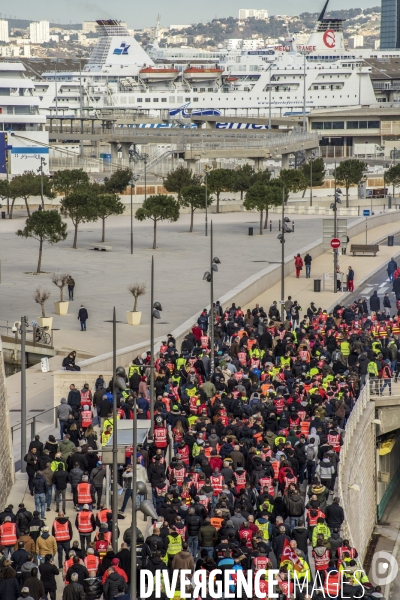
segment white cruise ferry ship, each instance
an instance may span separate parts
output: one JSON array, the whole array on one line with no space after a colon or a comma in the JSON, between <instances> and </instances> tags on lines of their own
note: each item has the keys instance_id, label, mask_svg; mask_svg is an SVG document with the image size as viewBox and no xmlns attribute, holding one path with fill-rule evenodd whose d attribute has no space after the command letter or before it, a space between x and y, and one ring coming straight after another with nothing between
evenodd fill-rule
<instances>
[{"instance_id":1,"label":"white cruise ferry ship","mask_svg":"<svg viewBox=\"0 0 400 600\"><path fill-rule=\"evenodd\" d=\"M66 115L93 114L106 108L136 109L152 116L168 114L172 117L207 114L226 116L266 116L270 111L275 115L308 112L314 108L365 106L377 103L370 77L371 67L350 52L345 51L341 19L324 19L326 4L307 45L297 47L294 37L286 45L253 51L229 50L208 53L184 49L160 49L155 43L148 54L118 21L96 21L100 38L82 72L47 72L41 82L35 82L35 92L40 100L40 112L47 115Z\"/></svg>"}]
</instances>

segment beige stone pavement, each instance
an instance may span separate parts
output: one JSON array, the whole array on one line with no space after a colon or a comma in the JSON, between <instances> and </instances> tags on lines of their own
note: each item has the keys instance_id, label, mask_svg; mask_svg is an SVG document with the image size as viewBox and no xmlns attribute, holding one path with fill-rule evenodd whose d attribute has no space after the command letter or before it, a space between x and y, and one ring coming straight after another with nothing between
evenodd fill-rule
<instances>
[{"instance_id":1,"label":"beige stone pavement","mask_svg":"<svg viewBox=\"0 0 400 600\"><path fill-rule=\"evenodd\" d=\"M334 304L341 298L345 298L345 294L334 294L332 283L326 290L319 293L314 293L314 279L323 279L323 273L333 273L333 252L329 251L312 261L311 276L309 280L305 278L305 267L301 272L301 276L297 280L295 273L285 278L285 299L290 295L299 302L305 312L312 301L317 307L328 308ZM342 272L346 275L349 266L353 267L355 274L354 288L357 289L361 281L372 274L376 270L383 267L389 262L391 257L400 255L400 246L388 247L386 239L382 243L376 257L370 256L353 256L349 253L351 244L365 244L365 232L353 237L347 247L347 255L339 254L339 264ZM253 308L257 302L267 311L274 300L279 302L281 294L281 287L280 283L273 286L243 308ZM368 232L368 244L376 243L389 235L399 233L399 223L390 223L376 228Z\"/></svg>"}]
</instances>

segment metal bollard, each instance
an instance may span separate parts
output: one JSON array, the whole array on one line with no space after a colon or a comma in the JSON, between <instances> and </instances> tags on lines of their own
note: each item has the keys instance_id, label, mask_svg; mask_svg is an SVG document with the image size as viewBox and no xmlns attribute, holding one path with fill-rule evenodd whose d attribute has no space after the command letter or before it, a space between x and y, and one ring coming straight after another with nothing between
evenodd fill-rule
<instances>
[{"instance_id":1,"label":"metal bollard","mask_svg":"<svg viewBox=\"0 0 400 600\"><path fill-rule=\"evenodd\" d=\"M281 231L281 221L279 218L279 224L278 231Z\"/></svg>"},{"instance_id":2,"label":"metal bollard","mask_svg":"<svg viewBox=\"0 0 400 600\"><path fill-rule=\"evenodd\" d=\"M272 231L272 220L270 220L270 231Z\"/></svg>"},{"instance_id":3,"label":"metal bollard","mask_svg":"<svg viewBox=\"0 0 400 600\"><path fill-rule=\"evenodd\" d=\"M294 232L294 221L292 221L292 232Z\"/></svg>"},{"instance_id":4,"label":"metal bollard","mask_svg":"<svg viewBox=\"0 0 400 600\"><path fill-rule=\"evenodd\" d=\"M36 433L36 417L34 416L32 421L31 424L31 440L33 441L35 437Z\"/></svg>"}]
</instances>

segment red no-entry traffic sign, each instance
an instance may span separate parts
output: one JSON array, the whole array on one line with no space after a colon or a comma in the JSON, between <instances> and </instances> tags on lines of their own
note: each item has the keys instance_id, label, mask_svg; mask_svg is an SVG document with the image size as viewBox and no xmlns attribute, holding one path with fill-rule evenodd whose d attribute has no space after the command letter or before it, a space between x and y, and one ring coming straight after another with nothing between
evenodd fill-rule
<instances>
[{"instance_id":1,"label":"red no-entry traffic sign","mask_svg":"<svg viewBox=\"0 0 400 600\"><path fill-rule=\"evenodd\" d=\"M335 249L339 248L341 244L340 240L337 238L333 238L330 243L331 247Z\"/></svg>"}]
</instances>

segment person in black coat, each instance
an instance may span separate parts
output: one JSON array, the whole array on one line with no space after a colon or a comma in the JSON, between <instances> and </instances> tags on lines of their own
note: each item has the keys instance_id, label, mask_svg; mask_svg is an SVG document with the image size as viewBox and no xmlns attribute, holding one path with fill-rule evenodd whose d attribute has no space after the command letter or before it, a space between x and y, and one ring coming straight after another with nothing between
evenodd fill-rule
<instances>
[{"instance_id":1,"label":"person in black coat","mask_svg":"<svg viewBox=\"0 0 400 600\"><path fill-rule=\"evenodd\" d=\"M88 318L88 312L86 308L82 305L81 306L78 313L78 320L80 320L81 327L81 331L86 331L86 322Z\"/></svg>"},{"instance_id":2,"label":"person in black coat","mask_svg":"<svg viewBox=\"0 0 400 600\"><path fill-rule=\"evenodd\" d=\"M16 578L16 573L12 567L6 567L3 571L2 578L0 581L0 600L17 600L19 596L20 592L20 586Z\"/></svg>"},{"instance_id":3,"label":"person in black coat","mask_svg":"<svg viewBox=\"0 0 400 600\"><path fill-rule=\"evenodd\" d=\"M285 528L284 526L280 526L279 531L280 529L279 535L274 538L272 542L272 544L273 550L279 565L284 546L286 539L289 543L290 542L290 538L285 532Z\"/></svg>"},{"instance_id":4,"label":"person in black coat","mask_svg":"<svg viewBox=\"0 0 400 600\"><path fill-rule=\"evenodd\" d=\"M89 577L89 573L85 566L79 563L80 560L78 556L73 557L73 564L68 570L66 576L66 581L70 584L72 574L75 573L78 575L78 583L82 585L84 580Z\"/></svg>"},{"instance_id":5,"label":"person in black coat","mask_svg":"<svg viewBox=\"0 0 400 600\"><path fill-rule=\"evenodd\" d=\"M128 582L130 582L131 560L131 553L126 543L122 543L121 546L121 550L117 553L116 557L118 558L120 562L119 565L127 575L128 579Z\"/></svg>"},{"instance_id":6,"label":"person in black coat","mask_svg":"<svg viewBox=\"0 0 400 600\"><path fill-rule=\"evenodd\" d=\"M370 309L371 313L373 311L375 312L380 310L380 299L378 296L377 290L376 289L370 297Z\"/></svg>"},{"instance_id":7,"label":"person in black coat","mask_svg":"<svg viewBox=\"0 0 400 600\"><path fill-rule=\"evenodd\" d=\"M98 600L102 595L103 591L103 587L101 581L101 579L95 576L91 576L83 581L83 588L85 596L85 600ZM94 572L89 573L93 574Z\"/></svg>"},{"instance_id":8,"label":"person in black coat","mask_svg":"<svg viewBox=\"0 0 400 600\"><path fill-rule=\"evenodd\" d=\"M55 577L59 574L59 570L53 562L53 557L48 553L45 557L45 562L39 565L39 569L41 580L43 584L46 598L49 593L50 600L55 600L56 598L57 583Z\"/></svg>"},{"instance_id":9,"label":"person in black coat","mask_svg":"<svg viewBox=\"0 0 400 600\"><path fill-rule=\"evenodd\" d=\"M292 539L296 541L298 549L304 553L307 559L308 553L308 549L309 531L307 527L305 527L304 520L300 519L297 526L293 528L292 535Z\"/></svg>"},{"instance_id":10,"label":"person in black coat","mask_svg":"<svg viewBox=\"0 0 400 600\"><path fill-rule=\"evenodd\" d=\"M339 504L339 498L335 497L331 505L327 506L325 513L326 513L326 523L330 529L336 528L340 530L341 527L344 521L344 513L343 509Z\"/></svg>"}]
</instances>

